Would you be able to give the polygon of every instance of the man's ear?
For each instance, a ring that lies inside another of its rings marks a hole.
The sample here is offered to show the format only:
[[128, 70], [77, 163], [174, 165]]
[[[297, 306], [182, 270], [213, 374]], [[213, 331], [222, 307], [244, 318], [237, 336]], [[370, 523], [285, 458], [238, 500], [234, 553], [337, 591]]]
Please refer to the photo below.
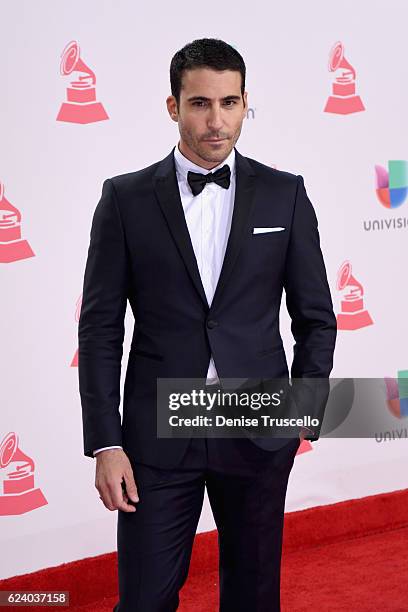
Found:
[[176, 100], [174, 96], [170, 95], [166, 100], [166, 101], [168, 112], [172, 120], [176, 122], [178, 121], [178, 111], [177, 104]]
[[245, 90], [243, 97], [244, 109], [245, 113], [245, 115], [248, 109], [247, 96], [248, 92], [246, 91]]

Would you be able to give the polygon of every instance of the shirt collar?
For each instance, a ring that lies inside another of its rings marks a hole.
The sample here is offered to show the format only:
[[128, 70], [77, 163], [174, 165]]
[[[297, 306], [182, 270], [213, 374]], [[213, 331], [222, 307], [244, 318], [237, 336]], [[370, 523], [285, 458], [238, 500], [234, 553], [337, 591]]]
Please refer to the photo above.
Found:
[[204, 174], [215, 171], [227, 164], [229, 165], [231, 172], [231, 176], [233, 176], [235, 172], [235, 146], [225, 160], [211, 170], [206, 169], [201, 166], [197, 165], [187, 158], [181, 153], [177, 144], [174, 149], [174, 155], [176, 170], [186, 181], [188, 171], [198, 172]]

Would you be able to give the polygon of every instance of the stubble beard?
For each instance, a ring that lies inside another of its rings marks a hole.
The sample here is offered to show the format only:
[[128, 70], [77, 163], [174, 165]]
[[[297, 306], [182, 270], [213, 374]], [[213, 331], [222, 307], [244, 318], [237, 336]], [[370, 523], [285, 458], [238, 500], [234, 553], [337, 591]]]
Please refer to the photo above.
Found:
[[242, 123], [231, 138], [228, 138], [228, 148], [223, 147], [221, 151], [209, 151], [205, 143], [199, 140], [187, 130], [179, 126], [180, 136], [190, 149], [200, 158], [209, 163], [218, 163], [224, 160], [230, 153], [234, 147], [240, 135], [242, 127]]

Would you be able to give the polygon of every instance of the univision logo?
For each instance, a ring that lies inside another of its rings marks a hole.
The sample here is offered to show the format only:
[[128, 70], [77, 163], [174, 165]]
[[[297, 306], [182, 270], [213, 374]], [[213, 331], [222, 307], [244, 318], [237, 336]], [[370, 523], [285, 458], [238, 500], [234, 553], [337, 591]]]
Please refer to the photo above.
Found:
[[[380, 165], [375, 165], [375, 185], [377, 198], [384, 208], [391, 210], [398, 208], [405, 202], [408, 194], [408, 162], [404, 160], [388, 160], [388, 169]], [[399, 216], [386, 219], [378, 219], [363, 221], [363, 226], [365, 231], [385, 230], [394, 229], [404, 229], [408, 227], [408, 218]]]
[[400, 370], [397, 375], [397, 379], [388, 377], [385, 377], [385, 381], [387, 392], [387, 405], [389, 410], [395, 417], [400, 418], [408, 417], [408, 370]]
[[390, 160], [388, 163], [388, 171], [383, 166], [375, 165], [376, 179], [376, 192], [378, 199], [385, 208], [396, 208], [402, 205], [406, 198], [408, 191], [408, 165], [407, 161], [401, 160]]
[[[388, 409], [393, 416], [400, 420], [408, 417], [408, 370], [399, 370], [397, 374], [397, 378], [385, 377], [384, 379], [386, 387], [386, 401]], [[389, 431], [385, 431], [375, 434], [376, 443], [379, 443], [404, 438], [408, 438], [408, 427], [400, 427], [397, 429], [393, 429]]]

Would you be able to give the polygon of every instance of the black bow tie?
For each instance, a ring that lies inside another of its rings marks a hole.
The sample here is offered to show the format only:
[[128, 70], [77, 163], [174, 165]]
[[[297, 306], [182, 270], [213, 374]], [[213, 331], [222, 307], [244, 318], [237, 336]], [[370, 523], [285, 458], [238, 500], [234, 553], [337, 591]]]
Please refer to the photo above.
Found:
[[227, 163], [224, 166], [213, 173], [204, 174], [188, 171], [187, 176], [187, 180], [194, 196], [198, 195], [204, 188], [207, 183], [214, 182], [226, 189], [228, 189], [230, 184], [230, 177], [231, 171]]

